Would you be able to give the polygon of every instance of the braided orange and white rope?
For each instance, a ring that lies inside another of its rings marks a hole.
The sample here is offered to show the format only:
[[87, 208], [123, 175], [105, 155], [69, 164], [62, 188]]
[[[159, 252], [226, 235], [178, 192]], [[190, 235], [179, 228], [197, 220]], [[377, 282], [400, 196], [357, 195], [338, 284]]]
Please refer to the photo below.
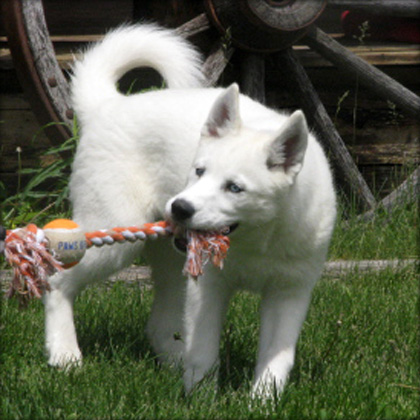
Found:
[[[58, 257], [54, 248], [51, 249], [51, 240], [45, 232], [52, 231], [46, 227], [42, 230], [32, 223], [26, 227], [6, 231], [6, 237], [4, 243], [4, 251], [6, 259], [13, 268], [14, 276], [7, 295], [10, 297], [17, 294], [25, 301], [33, 297], [40, 298], [45, 290], [49, 290], [48, 277], [56, 272], [75, 265], [83, 256], [85, 249], [95, 246], [99, 247], [116, 243], [131, 242], [173, 235], [173, 229], [171, 225], [164, 221], [153, 223], [147, 223], [140, 227], [118, 227], [106, 230], [99, 230], [82, 234], [82, 245], [78, 245], [78, 250], [82, 250], [76, 261], [65, 265]], [[203, 268], [210, 260], [216, 267], [223, 268], [223, 261], [226, 257], [230, 243], [228, 237], [219, 232], [186, 231], [187, 243], [187, 257], [183, 273], [196, 279], [203, 274]], [[73, 221], [66, 221], [76, 225]]]
[[154, 223], [147, 223], [140, 227], [117, 227], [107, 230], [101, 230], [85, 233], [86, 240], [88, 248], [92, 246], [100, 247], [106, 244], [110, 245], [116, 242], [126, 242], [124, 241], [134, 242], [137, 240], [144, 240], [148, 238], [155, 239], [159, 236], [167, 236], [172, 234], [172, 228], [167, 222], [162, 221]]

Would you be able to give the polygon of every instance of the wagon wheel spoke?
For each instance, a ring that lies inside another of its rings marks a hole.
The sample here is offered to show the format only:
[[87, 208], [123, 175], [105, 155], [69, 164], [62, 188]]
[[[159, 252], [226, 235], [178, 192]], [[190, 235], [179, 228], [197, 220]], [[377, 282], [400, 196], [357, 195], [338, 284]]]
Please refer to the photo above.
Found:
[[[420, 194], [420, 165], [404, 182], [388, 195], [384, 198], [383, 198], [379, 204], [379, 207], [384, 209], [389, 212], [392, 212], [393, 209], [399, 205], [402, 205], [410, 203], [416, 202]], [[370, 221], [376, 216], [375, 209], [373, 209], [366, 212], [359, 216], [359, 219], [366, 221]]]
[[248, 53], [244, 53], [241, 63], [240, 75], [242, 92], [253, 99], [263, 104], [264, 104], [266, 99], [265, 94], [265, 58], [262, 54]]
[[2, 5], [2, 11], [10, 49], [12, 53], [16, 70], [21, 83], [24, 88], [32, 108], [35, 112], [40, 124], [43, 125], [50, 124], [46, 131], [50, 140], [55, 145], [59, 145], [71, 135], [70, 127], [72, 120], [72, 113], [69, 108], [70, 100], [68, 84], [56, 60], [53, 46], [50, 40], [41, 0], [3, 0]]
[[[202, 70], [205, 78], [205, 85], [209, 87], [216, 84], [224, 70], [234, 51], [233, 48], [228, 47], [218, 40], [213, 46], [206, 60], [203, 64]], [[210, 28], [210, 22], [206, 14], [202, 13], [189, 21], [178, 27], [175, 31], [177, 34], [187, 38], [191, 37], [207, 30]]]
[[235, 49], [231, 47], [227, 47], [217, 40], [211, 51], [203, 65], [202, 70], [205, 77], [205, 86], [210, 87], [215, 85], [219, 79], [230, 59]]
[[347, 193], [359, 198], [359, 204], [362, 209], [368, 210], [374, 207], [376, 203], [372, 193], [358, 169], [339, 134], [336, 129], [303, 67], [296, 57], [292, 49], [290, 48], [277, 54], [277, 64], [283, 78], [287, 78], [290, 89], [299, 93], [301, 105], [308, 119], [309, 123], [314, 129], [317, 134], [319, 139], [330, 154], [334, 167], [337, 178]]
[[196, 17], [187, 22], [180, 26], [176, 29], [176, 33], [186, 38], [188, 38], [198, 34], [210, 28], [210, 22], [204, 12]]
[[416, 118], [420, 118], [420, 97], [375, 67], [371, 65], [348, 50], [316, 26], [313, 26], [308, 32], [304, 39], [305, 43], [339, 68], [342, 72], [358, 78], [360, 83], [380, 97], [393, 102], [408, 114]]

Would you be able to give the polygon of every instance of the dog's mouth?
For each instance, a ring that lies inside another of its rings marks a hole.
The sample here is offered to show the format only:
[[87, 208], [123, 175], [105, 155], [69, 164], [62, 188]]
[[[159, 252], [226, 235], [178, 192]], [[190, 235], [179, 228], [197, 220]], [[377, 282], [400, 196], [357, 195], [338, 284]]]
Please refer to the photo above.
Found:
[[[182, 253], [186, 253], [188, 248], [188, 244], [187, 231], [182, 228], [178, 229], [178, 227], [174, 236], [173, 243], [175, 248]], [[216, 230], [207, 231], [203, 230], [198, 231], [205, 234], [208, 233], [212, 235], [215, 233], [220, 234], [224, 236], [229, 236], [232, 232], [236, 230], [240, 223], [235, 223], [231, 225], [223, 227], [223, 228]]]

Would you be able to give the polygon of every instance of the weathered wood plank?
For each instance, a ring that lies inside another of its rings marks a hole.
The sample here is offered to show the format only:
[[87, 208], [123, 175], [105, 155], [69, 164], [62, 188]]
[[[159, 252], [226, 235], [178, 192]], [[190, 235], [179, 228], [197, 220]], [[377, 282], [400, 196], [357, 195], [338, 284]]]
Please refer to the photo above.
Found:
[[[339, 277], [344, 275], [349, 272], [356, 271], [356, 272], [379, 271], [387, 269], [400, 270], [418, 264], [418, 261], [414, 259], [406, 259], [404, 260], [368, 260], [330, 261], [325, 263], [323, 275], [329, 277]], [[109, 278], [106, 282], [111, 283], [119, 281], [124, 282], [128, 284], [137, 283], [143, 284], [147, 286], [152, 286], [151, 275], [151, 271], [149, 267], [145, 266], [134, 266], [128, 268]], [[9, 284], [12, 279], [13, 273], [11, 269], [0, 270], [0, 289], [4, 291], [9, 287]]]
[[349, 272], [356, 271], [354, 272], [381, 271], [387, 269], [400, 270], [410, 266], [413, 266], [419, 262], [416, 259], [396, 260], [365, 260], [333, 261], [327, 262], [324, 267], [323, 275], [330, 277], [338, 277], [344, 275]]
[[[37, 158], [38, 154], [50, 146], [50, 144], [44, 133], [39, 131], [39, 126], [30, 108], [17, 109], [1, 109], [1, 121], [0, 130], [1, 134], [0, 139], [0, 177], [5, 173], [15, 174], [18, 169], [18, 164], [19, 160], [23, 168], [36, 167], [38, 163]], [[19, 159], [17, 151], [18, 146], [21, 150]], [[32, 141], [37, 133], [36, 141]], [[5, 96], [0, 95], [0, 100]]]
[[395, 143], [391, 144], [364, 144], [349, 146], [352, 153], [357, 159], [357, 163], [363, 165], [382, 164], [397, 165], [409, 165], [418, 164], [420, 160], [419, 148], [419, 144], [403, 144]]
[[144, 0], [136, 2], [132, 0], [91, 0], [87, 1], [73, 0], [43, 0], [46, 19], [50, 33], [55, 34], [69, 34], [73, 33], [80, 34], [88, 34], [103, 33], [112, 28], [133, 19], [134, 10], [134, 3], [144, 3]]
[[[377, 66], [415, 66], [420, 65], [420, 50], [417, 45], [407, 44], [387, 44], [351, 45], [343, 39], [343, 45], [350, 51], [370, 64]], [[104, 35], [62, 35], [50, 36], [53, 43], [57, 61], [62, 69], [69, 69], [75, 57], [80, 55], [76, 52], [82, 49], [89, 43], [100, 41]], [[304, 45], [295, 45], [293, 48], [297, 56], [304, 67], [315, 67], [319, 68], [330, 67], [334, 67], [334, 64], [324, 58], [315, 51]], [[13, 68], [12, 58], [9, 50], [7, 47], [7, 41], [6, 37], [0, 37], [0, 69], [9, 69]], [[195, 31], [186, 28], [184, 35], [186, 37], [194, 35]], [[181, 31], [181, 27], [177, 29]]]
[[[25, 0], [19, 1], [5, 0], [0, 3], [2, 13], [5, 18], [5, 26], [7, 31], [9, 45], [13, 54], [15, 66], [21, 82], [41, 125], [53, 122], [59, 123], [64, 122], [70, 122], [72, 117], [67, 113], [70, 101], [67, 83], [60, 69], [56, 63], [54, 51], [46, 26], [41, 0]], [[56, 123], [48, 128], [48, 134], [53, 144], [60, 144], [63, 140], [68, 138], [71, 132], [68, 126]]]
[[[372, 65], [379, 66], [420, 65], [420, 50], [417, 45], [409, 44], [397, 45], [381, 44], [357, 45], [350, 45], [344, 41], [343, 44], [345, 48], [360, 58]], [[320, 54], [306, 46], [301, 45], [297, 45], [293, 47], [303, 66], [306, 67], [330, 67], [335, 65], [320, 55]]]
[[305, 43], [318, 52], [333, 63], [345, 73], [353, 75], [358, 78], [360, 84], [386, 100], [390, 100], [410, 115], [417, 118], [420, 118], [420, 97], [418, 96], [384, 73], [349, 51], [339, 43], [314, 25], [308, 32], [304, 39]]

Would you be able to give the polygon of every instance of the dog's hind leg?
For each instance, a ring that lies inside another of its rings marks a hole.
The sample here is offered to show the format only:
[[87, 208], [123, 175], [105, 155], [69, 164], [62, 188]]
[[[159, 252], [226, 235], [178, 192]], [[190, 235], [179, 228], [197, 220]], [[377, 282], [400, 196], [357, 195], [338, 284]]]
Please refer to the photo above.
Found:
[[253, 394], [264, 398], [269, 397], [276, 393], [282, 392], [289, 373], [294, 364], [295, 348], [301, 328], [306, 315], [311, 293], [311, 287], [296, 287], [292, 287], [284, 289], [269, 288], [263, 295], [261, 306], [261, 326], [257, 365], [253, 390]]

